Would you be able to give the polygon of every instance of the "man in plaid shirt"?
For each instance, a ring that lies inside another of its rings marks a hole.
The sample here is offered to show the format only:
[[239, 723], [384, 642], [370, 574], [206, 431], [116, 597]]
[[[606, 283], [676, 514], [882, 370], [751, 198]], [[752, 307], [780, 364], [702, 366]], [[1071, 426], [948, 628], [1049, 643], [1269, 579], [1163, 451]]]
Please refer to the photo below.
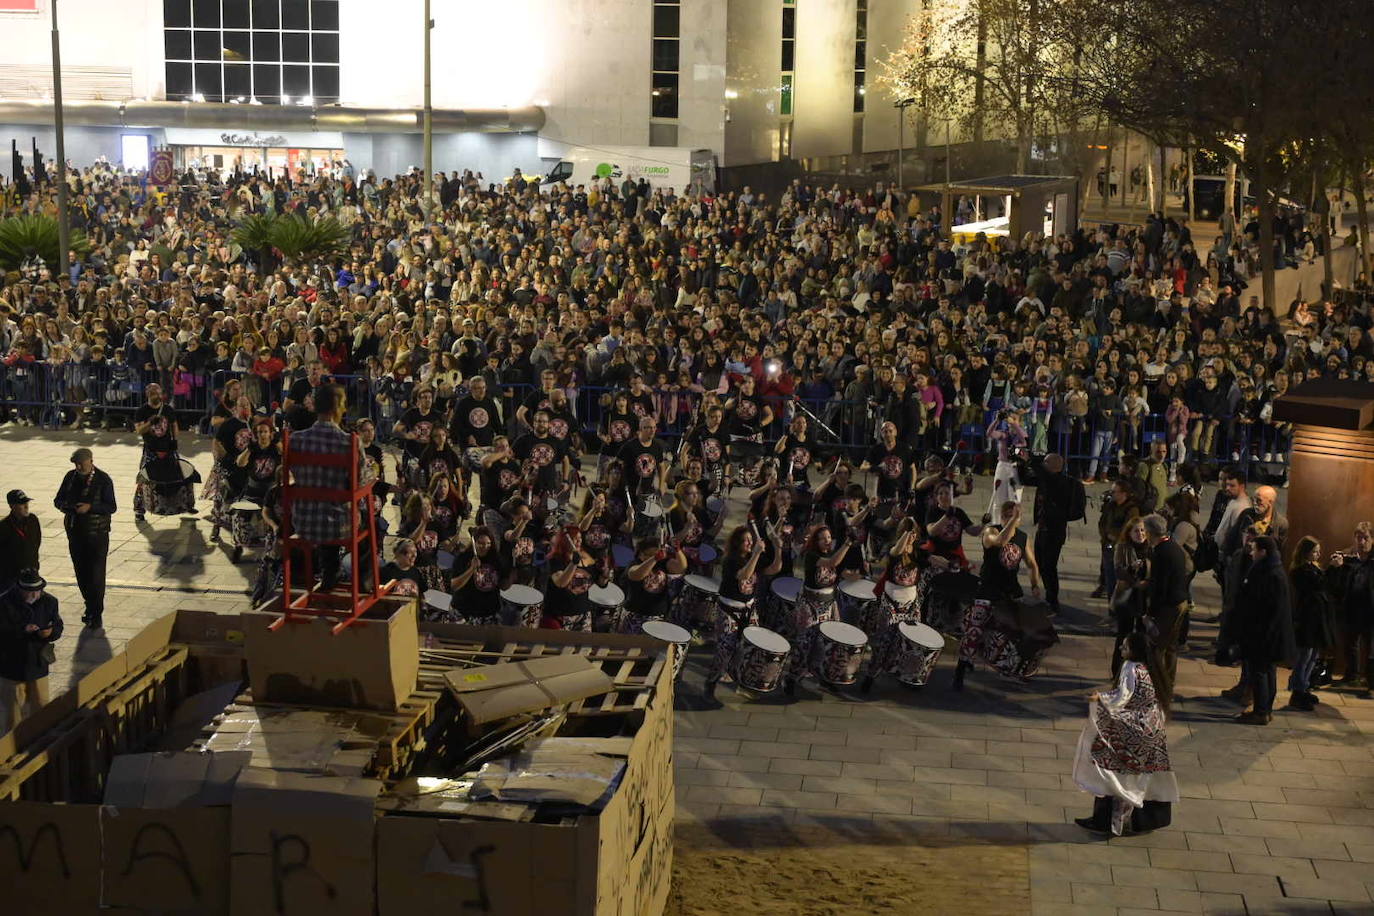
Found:
[[[328, 383], [317, 388], [314, 395], [316, 422], [310, 428], [290, 436], [290, 451], [295, 452], [321, 454], [347, 454], [352, 444], [351, 435], [340, 426], [347, 409], [343, 389]], [[291, 513], [292, 532], [304, 540], [318, 543], [346, 538], [351, 534], [350, 526], [358, 524], [358, 513], [346, 502], [301, 500], [293, 503]], [[292, 471], [293, 483], [301, 487], [347, 490], [349, 486], [349, 470], [345, 467], [326, 467], [298, 464]], [[341, 546], [324, 544], [320, 547], [322, 588], [328, 591], [338, 581]], [[355, 457], [360, 485], [375, 480], [375, 472], [358, 445]], [[363, 565], [363, 572], [370, 570], [370, 563]]]

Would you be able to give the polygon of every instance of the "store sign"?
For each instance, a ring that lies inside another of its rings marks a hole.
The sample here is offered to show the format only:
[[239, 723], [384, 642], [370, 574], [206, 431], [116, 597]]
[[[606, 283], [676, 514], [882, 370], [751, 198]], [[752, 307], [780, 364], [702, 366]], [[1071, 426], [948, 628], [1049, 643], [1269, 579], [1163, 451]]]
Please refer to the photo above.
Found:
[[255, 134], [245, 134], [224, 132], [220, 134], [220, 140], [224, 145], [233, 146], [256, 147], [281, 147], [287, 145], [287, 139], [282, 135], [276, 134], [263, 136]]
[[201, 128], [181, 128], [167, 127], [165, 131], [166, 142], [171, 145], [182, 146], [258, 148], [275, 148], [292, 147], [310, 149], [342, 149], [344, 145], [341, 131], [287, 131], [264, 133], [248, 130]]

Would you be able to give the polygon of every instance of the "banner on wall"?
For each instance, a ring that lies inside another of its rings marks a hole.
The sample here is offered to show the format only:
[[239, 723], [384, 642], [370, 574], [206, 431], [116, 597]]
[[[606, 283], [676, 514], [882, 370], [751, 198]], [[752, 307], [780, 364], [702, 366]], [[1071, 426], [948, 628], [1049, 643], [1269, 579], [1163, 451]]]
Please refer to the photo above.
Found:
[[165, 185], [173, 183], [175, 179], [175, 172], [172, 151], [166, 148], [161, 148], [153, 152], [149, 168], [149, 181], [156, 185]]

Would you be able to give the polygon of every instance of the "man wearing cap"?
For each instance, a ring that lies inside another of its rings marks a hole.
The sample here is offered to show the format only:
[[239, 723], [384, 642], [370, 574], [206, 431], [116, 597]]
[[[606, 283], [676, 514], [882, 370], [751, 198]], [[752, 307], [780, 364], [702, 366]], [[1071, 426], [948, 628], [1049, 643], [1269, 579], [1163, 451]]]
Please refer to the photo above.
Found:
[[110, 476], [94, 466], [92, 450], [83, 447], [74, 451], [70, 459], [74, 467], [64, 478], [54, 501], [55, 507], [64, 513], [64, 521], [73, 567], [85, 605], [83, 622], [93, 630], [102, 626], [107, 558], [111, 517], [116, 510], [115, 490]]
[[25, 569], [18, 574], [15, 587], [0, 600], [0, 736], [10, 731], [20, 720], [41, 708], [48, 700], [47, 677], [53, 654], [50, 645], [62, 637], [63, 627], [56, 598], [44, 592], [46, 582], [34, 569]]
[[30, 510], [30, 499], [23, 490], [15, 489], [7, 492], [7, 501], [10, 509], [9, 514], [0, 520], [0, 593], [12, 587], [21, 569], [40, 569], [41, 526]]

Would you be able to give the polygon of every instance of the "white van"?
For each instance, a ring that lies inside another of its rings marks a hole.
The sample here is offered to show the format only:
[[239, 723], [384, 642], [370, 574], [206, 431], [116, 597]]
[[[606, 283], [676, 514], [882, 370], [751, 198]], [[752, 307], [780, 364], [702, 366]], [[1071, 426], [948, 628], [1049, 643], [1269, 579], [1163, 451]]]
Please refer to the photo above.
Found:
[[601, 178], [609, 177], [617, 186], [627, 178], [636, 182], [643, 178], [656, 188], [670, 188], [681, 194], [691, 188], [693, 193], [714, 192], [716, 185], [715, 157], [711, 149], [694, 149], [671, 147], [609, 147], [573, 147], [545, 178], [543, 184], [566, 182], [569, 186], [588, 185]]

